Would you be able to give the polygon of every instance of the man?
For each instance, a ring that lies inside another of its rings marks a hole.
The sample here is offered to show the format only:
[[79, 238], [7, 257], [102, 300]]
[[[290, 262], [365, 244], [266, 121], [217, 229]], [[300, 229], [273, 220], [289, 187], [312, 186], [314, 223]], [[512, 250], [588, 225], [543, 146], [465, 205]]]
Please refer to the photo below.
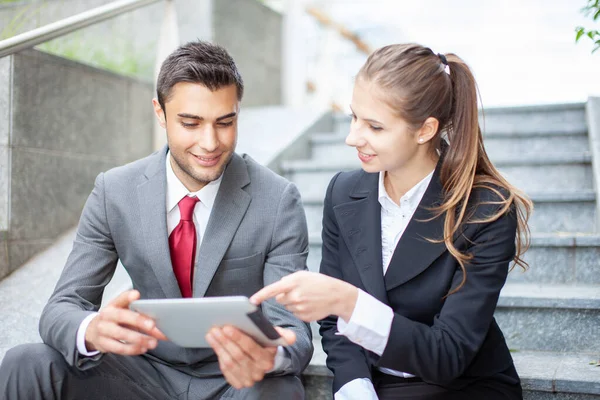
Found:
[[[230, 326], [212, 329], [206, 337], [213, 349], [186, 349], [167, 341], [152, 319], [129, 310], [128, 305], [137, 298], [160, 298], [244, 295], [249, 296], [264, 286], [305, 267], [308, 245], [306, 222], [298, 191], [295, 186], [249, 158], [235, 154], [238, 118], [243, 91], [242, 79], [233, 60], [223, 48], [204, 42], [193, 42], [179, 48], [165, 60], [160, 71], [154, 108], [161, 126], [166, 129], [168, 146], [148, 157], [99, 175], [82, 213], [73, 249], [55, 289], [40, 318], [40, 333], [44, 343], [18, 346], [7, 353], [0, 368], [0, 397], [4, 399], [198, 399], [231, 398], [241, 399], [278, 398], [303, 399], [304, 393], [298, 376], [310, 360], [313, 351], [309, 326], [301, 322], [275, 302], [263, 304], [262, 310], [290, 345], [278, 348], [263, 348], [242, 332]], [[132, 278], [134, 290], [123, 293], [98, 312], [104, 288], [113, 274], [119, 259]]]

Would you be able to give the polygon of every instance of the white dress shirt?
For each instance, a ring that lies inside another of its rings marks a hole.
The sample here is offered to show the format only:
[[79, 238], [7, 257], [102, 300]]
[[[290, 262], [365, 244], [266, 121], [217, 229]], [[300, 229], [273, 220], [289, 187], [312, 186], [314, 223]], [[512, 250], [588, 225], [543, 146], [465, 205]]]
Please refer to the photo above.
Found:
[[[394, 315], [393, 309], [359, 288], [357, 301], [350, 319], [348, 323], [339, 317], [337, 322], [338, 334], [344, 335], [350, 340], [366, 349], [379, 355], [383, 353], [387, 344]], [[402, 196], [398, 205], [390, 197], [385, 189], [384, 180], [385, 172], [379, 173], [378, 200], [381, 206], [381, 232], [383, 276], [386, 273], [395, 249], [419, 204], [433, 176], [433, 171]], [[345, 384], [334, 396], [335, 400], [349, 400], [353, 399], [378, 400], [371, 380], [364, 378], [359, 378]], [[379, 368], [382, 372], [392, 375], [407, 378], [415, 376], [408, 373], [384, 368]]]
[[[200, 201], [196, 203], [193, 213], [193, 219], [196, 230], [197, 238], [197, 252], [198, 254], [215, 200], [219, 190], [222, 179], [222, 175], [216, 180], [209, 183], [197, 192], [190, 192], [175, 174], [172, 168], [170, 153], [168, 151], [166, 159], [166, 181], [167, 185], [166, 196], [166, 208], [168, 235], [172, 232], [179, 223], [181, 218], [178, 203], [185, 196], [197, 197]], [[85, 332], [91, 320], [95, 317], [97, 313], [93, 313], [84, 319], [80, 325], [77, 335], [77, 348], [80, 354], [87, 356], [94, 356], [100, 352], [88, 352], [85, 346]], [[276, 356], [273, 370], [277, 370], [285, 368], [291, 361], [285, 354], [283, 347], [279, 346]]]

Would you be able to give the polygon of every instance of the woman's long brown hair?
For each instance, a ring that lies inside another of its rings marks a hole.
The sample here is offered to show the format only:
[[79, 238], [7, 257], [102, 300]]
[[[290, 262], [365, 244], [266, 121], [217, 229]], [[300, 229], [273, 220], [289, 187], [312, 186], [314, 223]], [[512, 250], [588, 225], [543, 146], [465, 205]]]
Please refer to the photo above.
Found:
[[[490, 223], [509, 212], [516, 212], [517, 222], [515, 264], [526, 270], [529, 266], [522, 258], [530, 243], [530, 234], [527, 222], [533, 207], [531, 200], [522, 192], [510, 184], [493, 165], [485, 150], [478, 117], [478, 92], [475, 79], [468, 66], [455, 54], [436, 55], [430, 49], [417, 44], [399, 44], [382, 47], [371, 54], [359, 72], [357, 79], [364, 79], [378, 85], [387, 95], [389, 105], [416, 131], [421, 127], [427, 118], [432, 117], [439, 121], [439, 128], [433, 143], [438, 154], [442, 154], [440, 177], [443, 189], [443, 203], [434, 209], [437, 218], [444, 214], [444, 237], [438, 240], [444, 242], [448, 250], [457, 260], [463, 273], [463, 279], [459, 286], [450, 291], [449, 295], [461, 289], [467, 278], [466, 265], [473, 255], [459, 251], [454, 244], [455, 236], [464, 223]], [[495, 193], [498, 200], [486, 203], [496, 205], [497, 211], [485, 219], [473, 220], [468, 211], [471, 193], [474, 188], [484, 188]]]

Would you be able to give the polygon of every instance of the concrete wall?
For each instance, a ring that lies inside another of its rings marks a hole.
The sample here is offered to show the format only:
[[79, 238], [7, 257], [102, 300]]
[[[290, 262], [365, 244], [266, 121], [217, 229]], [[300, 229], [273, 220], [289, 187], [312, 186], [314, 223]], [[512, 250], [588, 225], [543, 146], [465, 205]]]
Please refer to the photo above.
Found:
[[213, 0], [213, 41], [222, 45], [229, 51], [235, 60], [240, 70], [245, 83], [245, 94], [243, 102], [243, 106], [277, 105], [282, 103], [282, 16], [278, 13], [256, 1], [240, 0]]
[[9, 261], [8, 254], [7, 237], [9, 220], [10, 176], [10, 154], [9, 147], [10, 115], [10, 97], [11, 89], [10, 80], [12, 61], [11, 57], [0, 58], [0, 279], [7, 273]]
[[95, 176], [102, 171], [149, 154], [152, 148], [152, 88], [149, 84], [123, 77], [33, 50], [29, 50], [0, 60], [0, 133], [0, 229], [2, 233], [0, 252], [0, 278], [12, 272], [32, 256], [53, 243], [57, 236], [77, 223], [83, 205], [92, 188]]

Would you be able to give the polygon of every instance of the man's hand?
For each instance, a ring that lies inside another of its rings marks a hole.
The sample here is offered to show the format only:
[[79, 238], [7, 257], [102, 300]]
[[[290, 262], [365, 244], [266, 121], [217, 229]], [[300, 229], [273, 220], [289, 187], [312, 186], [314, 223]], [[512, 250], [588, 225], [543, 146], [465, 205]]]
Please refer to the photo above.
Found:
[[[277, 347], [263, 347], [247, 335], [236, 328], [231, 326], [225, 326], [223, 327], [213, 327], [206, 336], [206, 339], [218, 356], [220, 368], [224, 376], [229, 384], [236, 389], [241, 389], [247, 387], [251, 387], [257, 382], [263, 379], [264, 375], [274, 367], [274, 363]], [[279, 333], [285, 340], [290, 345], [294, 343], [296, 339], [295, 333], [288, 329], [276, 327]]]
[[157, 340], [167, 340], [166, 336], [156, 327], [153, 319], [142, 314], [129, 310], [129, 304], [140, 297], [140, 293], [135, 290], [130, 290], [120, 294], [105, 307], [100, 310], [97, 316], [92, 319], [85, 333], [85, 346], [90, 351], [99, 351], [103, 353], [112, 353], [122, 355], [137, 355], [145, 353], [150, 349], [154, 349], [158, 344]]

